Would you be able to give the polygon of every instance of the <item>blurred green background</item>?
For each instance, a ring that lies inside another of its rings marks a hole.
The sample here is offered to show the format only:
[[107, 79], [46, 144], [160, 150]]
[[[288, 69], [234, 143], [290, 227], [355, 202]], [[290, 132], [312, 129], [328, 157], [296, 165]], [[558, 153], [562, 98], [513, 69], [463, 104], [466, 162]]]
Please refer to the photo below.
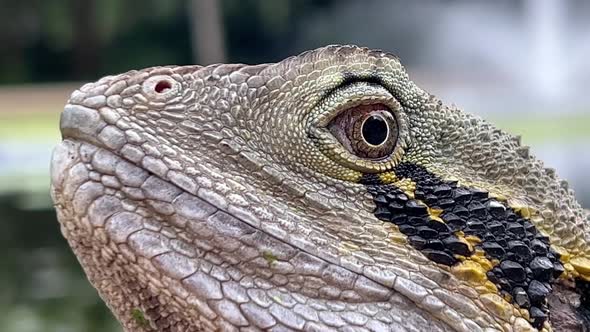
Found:
[[26, 0], [16, 1], [0, 0], [0, 331], [115, 331], [120, 329], [86, 280], [60, 234], [48, 193], [48, 165], [52, 147], [59, 141], [58, 118], [70, 92], [85, 81], [93, 81], [104, 75], [155, 65], [227, 62], [272, 62], [308, 49], [335, 43], [352, 43], [387, 50], [399, 55], [415, 81], [444, 100], [490, 119], [506, 130], [523, 135], [525, 143], [531, 145], [534, 153], [570, 181], [583, 205], [590, 208], [590, 151], [590, 100], [586, 89], [590, 84], [590, 3], [582, 0], [475, 1], [471, 0], [433, 0], [416, 2], [385, 0], [356, 1], [316, 0], [124, 0]]

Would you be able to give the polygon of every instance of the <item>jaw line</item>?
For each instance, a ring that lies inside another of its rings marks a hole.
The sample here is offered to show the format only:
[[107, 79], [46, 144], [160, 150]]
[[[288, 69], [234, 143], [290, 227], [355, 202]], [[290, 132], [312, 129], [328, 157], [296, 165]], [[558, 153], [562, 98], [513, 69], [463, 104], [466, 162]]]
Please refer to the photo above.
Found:
[[[149, 170], [139, 162], [134, 162], [112, 147], [109, 144], [101, 134], [108, 125], [102, 119], [96, 110], [76, 105], [68, 105], [64, 111], [61, 123], [64, 140], [56, 150], [63, 150], [65, 145], [87, 145], [111, 155], [118, 159], [130, 164], [162, 182], [177, 188], [187, 195], [192, 195], [213, 206], [220, 211], [243, 224], [253, 228], [273, 240], [293, 248], [298, 252], [311, 256], [323, 262], [340, 268], [356, 275], [355, 279], [364, 278], [375, 284], [388, 290], [387, 302], [398, 296], [402, 296], [407, 301], [412, 301], [421, 312], [437, 317], [437, 321], [445, 321], [440, 319], [434, 310], [423, 305], [423, 299], [412, 296], [411, 281], [397, 274], [394, 279], [386, 277], [387, 281], [381, 280], [379, 268], [367, 273], [363, 268], [348, 264], [342, 265], [339, 260], [321, 252], [320, 250], [305, 238], [286, 240], [260, 227], [260, 221], [255, 218], [245, 218], [231, 209], [226, 209], [215, 201], [215, 196], [201, 194], [201, 188], [197, 188], [191, 192], [178, 183], [173, 181], [165, 175], [159, 175]], [[67, 162], [63, 165], [59, 165], [63, 160], [64, 151], [57, 153], [58, 157], [54, 156], [52, 160], [52, 169], [58, 169], [57, 173], [52, 171], [52, 186], [58, 188], [61, 184], [59, 179], [63, 180], [63, 174], [66, 170]], [[215, 232], [225, 231], [225, 227], [215, 229]], [[152, 215], [158, 213], [151, 208]], [[55, 197], [54, 190], [51, 194]], [[79, 154], [76, 150], [73, 154]]]
[[[297, 251], [310, 255], [317, 259], [322, 261], [327, 264], [340, 266], [339, 262], [332, 262], [325, 258], [320, 257], [315, 253], [285, 241], [268, 232], [260, 228], [260, 224], [254, 221], [243, 218], [231, 212], [217, 206], [215, 201], [207, 200], [207, 198], [202, 198], [192, 194], [187, 191], [149, 171], [142, 168], [122, 156], [117, 155], [110, 151], [103, 144], [92, 142], [88, 142], [84, 139], [69, 136], [64, 138], [64, 141], [57, 147], [52, 158], [52, 195], [55, 196], [55, 188], [59, 188], [65, 184], [63, 176], [64, 172], [60, 170], [58, 164], [62, 163], [64, 155], [59, 150], [63, 149], [65, 145], [71, 145], [66, 149], [75, 148], [84, 145], [96, 150], [95, 154], [102, 151], [115, 157], [120, 161], [130, 164], [146, 172], [150, 178], [155, 178], [179, 189], [183, 193], [180, 195], [190, 195], [216, 208], [218, 213], [226, 214], [243, 224], [254, 229], [262, 234], [293, 248]], [[390, 294], [397, 293], [393, 288], [369, 277], [357, 272], [341, 266], [341, 268], [345, 269], [349, 272], [368, 279], [390, 290]], [[160, 214], [152, 208], [154, 207], [148, 207], [152, 217]], [[66, 151], [69, 153], [79, 154], [79, 151]], [[56, 207], [59, 209], [63, 203], [57, 203]], [[194, 231], [190, 230], [188, 232], [195, 236]], [[165, 223], [168, 223], [165, 217], [162, 217]], [[197, 221], [204, 222], [207, 218]], [[196, 248], [193, 243], [191, 247]], [[80, 223], [79, 219], [75, 222]], [[194, 222], [198, 220], [191, 220]]]

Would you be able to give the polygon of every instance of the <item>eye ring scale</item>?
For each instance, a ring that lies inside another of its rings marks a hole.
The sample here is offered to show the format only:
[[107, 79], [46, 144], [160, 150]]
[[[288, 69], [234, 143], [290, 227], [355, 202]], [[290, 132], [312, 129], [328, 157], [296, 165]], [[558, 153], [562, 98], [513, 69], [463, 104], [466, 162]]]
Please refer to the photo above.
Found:
[[[308, 115], [307, 120], [308, 135], [312, 138], [320, 151], [329, 158], [348, 169], [364, 173], [377, 173], [391, 170], [401, 160], [408, 145], [409, 131], [407, 117], [404, 113], [402, 105], [386, 87], [371, 82], [359, 81], [335, 90], [324, 98]], [[375, 118], [383, 121], [373, 122]]]

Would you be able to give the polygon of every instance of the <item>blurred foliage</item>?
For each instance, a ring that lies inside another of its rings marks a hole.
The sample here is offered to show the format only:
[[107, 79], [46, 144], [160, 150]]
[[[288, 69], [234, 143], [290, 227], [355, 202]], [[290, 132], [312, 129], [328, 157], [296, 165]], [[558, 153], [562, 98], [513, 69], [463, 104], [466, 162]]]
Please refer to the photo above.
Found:
[[516, 114], [510, 118], [502, 117], [490, 117], [490, 120], [497, 126], [513, 134], [522, 135], [524, 143], [538, 145], [549, 142], [566, 144], [588, 138], [590, 119], [590, 112], [577, 112], [568, 114], [552, 114], [551, 116], [535, 117], [531, 117], [530, 114]]
[[90, 332], [115, 331], [120, 329], [105, 305], [99, 298], [82, 273], [75, 257], [61, 236], [58, 224], [55, 220], [55, 211], [46, 208], [38, 209], [31, 207], [31, 198], [22, 194], [13, 193], [0, 196], [0, 208], [2, 231], [0, 235], [0, 250], [2, 254], [0, 264], [0, 331], [56, 332], [69, 331], [86, 331]]
[[[0, 51], [0, 83], [49, 82], [79, 80], [89, 80], [111, 73], [161, 64], [180, 64], [199, 63], [193, 56], [190, 43], [190, 31], [187, 0], [160, 1], [156, 0], [55, 0], [51, 1], [33, 0], [20, 1], [0, 0], [0, 41], [4, 47]], [[255, 63], [277, 60], [293, 53], [291, 41], [303, 16], [333, 6], [334, 0], [245, 0], [241, 1], [223, 0], [221, 3], [226, 34], [227, 53], [230, 61]]]

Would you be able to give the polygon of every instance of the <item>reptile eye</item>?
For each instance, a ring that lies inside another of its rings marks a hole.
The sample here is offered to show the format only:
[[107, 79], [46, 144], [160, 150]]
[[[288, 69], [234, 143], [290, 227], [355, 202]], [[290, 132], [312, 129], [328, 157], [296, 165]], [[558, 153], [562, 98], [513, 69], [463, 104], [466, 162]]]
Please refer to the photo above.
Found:
[[342, 112], [328, 124], [328, 129], [337, 140], [350, 152], [362, 158], [376, 160], [388, 157], [392, 154], [398, 141], [399, 131], [397, 122], [393, 114], [389, 108], [382, 104], [375, 104], [371, 105], [361, 105], [350, 108]]
[[306, 116], [305, 123], [307, 134], [322, 154], [330, 160], [322, 163], [321, 171], [335, 178], [351, 181], [359, 181], [362, 174], [373, 173], [382, 173], [390, 170], [398, 164], [404, 156], [410, 140], [407, 114], [402, 105], [387, 88], [380, 84], [360, 81], [349, 83], [334, 90], [325, 95], [320, 101]]

